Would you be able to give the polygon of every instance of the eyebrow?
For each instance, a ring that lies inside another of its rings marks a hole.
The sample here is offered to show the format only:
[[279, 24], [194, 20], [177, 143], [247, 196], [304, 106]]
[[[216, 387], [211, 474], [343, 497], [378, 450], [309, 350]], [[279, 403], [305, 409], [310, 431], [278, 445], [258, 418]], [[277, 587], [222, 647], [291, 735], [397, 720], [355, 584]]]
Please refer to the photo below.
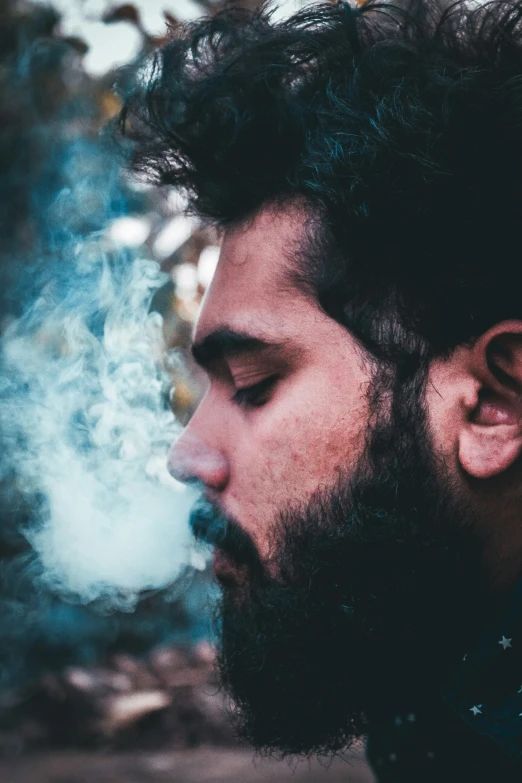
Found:
[[256, 336], [249, 333], [233, 330], [223, 326], [211, 332], [200, 341], [192, 345], [191, 350], [193, 358], [200, 367], [206, 369], [218, 362], [269, 348], [282, 348], [285, 343], [269, 340], [265, 337]]

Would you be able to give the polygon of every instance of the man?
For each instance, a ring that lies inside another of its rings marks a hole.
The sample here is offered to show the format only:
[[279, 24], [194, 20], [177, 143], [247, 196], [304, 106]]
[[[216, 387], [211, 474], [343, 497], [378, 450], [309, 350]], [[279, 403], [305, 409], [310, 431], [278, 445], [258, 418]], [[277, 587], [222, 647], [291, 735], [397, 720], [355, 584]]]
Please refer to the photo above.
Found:
[[196, 536], [215, 545], [215, 571], [222, 585], [219, 665], [241, 733], [258, 749], [294, 754], [333, 753], [367, 737], [367, 755], [379, 781], [520, 780], [522, 769], [522, 459], [522, 266], [518, 260], [522, 203], [522, 4], [496, 1], [480, 6], [416, 0], [400, 5], [371, 1], [361, 7], [314, 3], [286, 21], [274, 22], [267, 7], [256, 13], [233, 7], [175, 32], [147, 76], [146, 92], [129, 96], [122, 119], [124, 131], [135, 136], [135, 167], [187, 192], [192, 210], [223, 230], [220, 260], [195, 329], [193, 354], [210, 378], [207, 394], [169, 457], [173, 475], [201, 485], [204, 498], [192, 517]]

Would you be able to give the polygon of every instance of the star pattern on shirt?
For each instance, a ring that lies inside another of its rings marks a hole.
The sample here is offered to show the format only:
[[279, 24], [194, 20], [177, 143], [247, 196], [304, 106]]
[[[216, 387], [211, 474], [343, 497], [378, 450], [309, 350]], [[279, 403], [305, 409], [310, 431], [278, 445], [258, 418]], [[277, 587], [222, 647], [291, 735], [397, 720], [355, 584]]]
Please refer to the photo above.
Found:
[[498, 642], [503, 648], [505, 650], [512, 647], [511, 642], [512, 642], [512, 638], [507, 638], [503, 635], [501, 640]]
[[[412, 701], [408, 709], [394, 711], [390, 714], [386, 725], [376, 727], [370, 734], [371, 744], [370, 763], [383, 775], [387, 769], [390, 780], [401, 780], [409, 777], [412, 757], [418, 762], [420, 773], [416, 779], [423, 781], [422, 770], [430, 771], [429, 778], [433, 778], [435, 759], [439, 754], [436, 743], [438, 736], [436, 725], [438, 719], [445, 719], [445, 709], [450, 708], [451, 722], [458, 716], [478, 738], [486, 738], [491, 751], [493, 741], [505, 757], [520, 766], [520, 775], [512, 780], [522, 781], [522, 647], [520, 629], [522, 618], [522, 574], [507, 600], [501, 616], [492, 625], [486, 624], [471, 648], [464, 648], [457, 657], [454, 667], [441, 687], [442, 707], [437, 703], [435, 716], [420, 709], [421, 697], [419, 693], [419, 703]], [[490, 764], [488, 750], [485, 754], [486, 764]], [[497, 780], [496, 773], [487, 779]]]

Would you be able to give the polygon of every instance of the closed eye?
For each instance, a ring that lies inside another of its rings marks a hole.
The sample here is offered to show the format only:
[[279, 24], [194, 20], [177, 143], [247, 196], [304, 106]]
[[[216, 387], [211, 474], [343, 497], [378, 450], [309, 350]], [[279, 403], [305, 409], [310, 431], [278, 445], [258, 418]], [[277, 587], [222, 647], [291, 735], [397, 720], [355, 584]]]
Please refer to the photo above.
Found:
[[268, 400], [272, 389], [278, 379], [278, 375], [272, 375], [255, 384], [247, 387], [238, 389], [232, 397], [233, 402], [244, 407], [259, 407], [265, 404]]

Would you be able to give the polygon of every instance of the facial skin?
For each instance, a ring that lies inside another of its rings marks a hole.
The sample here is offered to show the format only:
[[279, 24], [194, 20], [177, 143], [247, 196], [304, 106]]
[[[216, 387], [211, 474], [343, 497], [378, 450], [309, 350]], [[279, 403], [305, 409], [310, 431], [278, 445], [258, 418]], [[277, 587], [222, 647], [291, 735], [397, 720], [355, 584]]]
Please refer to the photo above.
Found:
[[[303, 216], [298, 212], [282, 215], [266, 212], [249, 230], [232, 232], [224, 238], [219, 264], [204, 301], [194, 336], [194, 346], [199, 346], [215, 332], [226, 329], [270, 342], [275, 346], [250, 348], [207, 364], [210, 388], [183, 435], [170, 454], [170, 470], [180, 478], [194, 477], [204, 486], [206, 495], [225, 513], [232, 516], [251, 535], [262, 558], [269, 556], [268, 537], [270, 526], [279, 510], [288, 504], [305, 501], [322, 485], [330, 486], [340, 470], [354, 470], [364, 446], [368, 416], [367, 388], [373, 368], [355, 340], [343, 327], [319, 311], [316, 304], [287, 283], [285, 256], [301, 232]], [[251, 404], [234, 401], [236, 392], [263, 382], [276, 375], [275, 384]]]
[[377, 411], [369, 405], [379, 370], [350, 333], [319, 310], [314, 302], [287, 282], [293, 249], [301, 239], [305, 214], [295, 207], [277, 212], [265, 210], [252, 223], [226, 234], [216, 274], [204, 302], [194, 338], [194, 354], [209, 374], [209, 390], [185, 432], [171, 450], [170, 469], [178, 479], [200, 482], [210, 505], [194, 515], [196, 532], [223, 550], [215, 564], [223, 585], [220, 664], [223, 682], [236, 701], [242, 733], [257, 747], [293, 753], [336, 750], [363, 734], [369, 717], [438, 683], [488, 616], [490, 598], [500, 600], [521, 569], [519, 453], [522, 446], [522, 324], [518, 321], [499, 323], [473, 343], [432, 364], [423, 380], [412, 378], [397, 394], [381, 393]]

